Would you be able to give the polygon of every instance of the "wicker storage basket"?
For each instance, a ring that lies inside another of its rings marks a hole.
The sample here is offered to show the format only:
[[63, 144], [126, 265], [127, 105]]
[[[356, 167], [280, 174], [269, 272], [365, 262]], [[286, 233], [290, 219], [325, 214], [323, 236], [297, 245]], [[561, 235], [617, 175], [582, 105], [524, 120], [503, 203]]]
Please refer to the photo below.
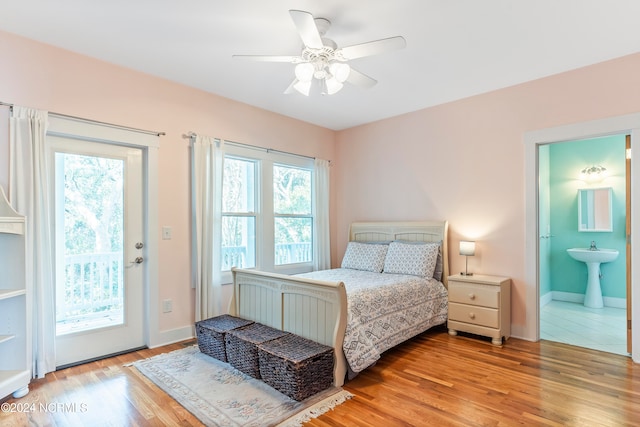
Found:
[[228, 331], [255, 323], [255, 322], [228, 315], [222, 315], [197, 322], [196, 323], [196, 332], [198, 345], [201, 352], [224, 362], [227, 362], [225, 346], [225, 335]]
[[258, 323], [254, 323], [245, 327], [229, 331], [225, 336], [225, 344], [226, 348], [227, 362], [239, 370], [257, 379], [261, 379], [259, 367], [258, 349], [258, 345], [274, 339], [282, 337], [290, 333], [280, 330]]
[[333, 348], [292, 334], [258, 345], [260, 371], [263, 381], [272, 387], [295, 400], [300, 401], [330, 387], [333, 381], [333, 371], [334, 361]]

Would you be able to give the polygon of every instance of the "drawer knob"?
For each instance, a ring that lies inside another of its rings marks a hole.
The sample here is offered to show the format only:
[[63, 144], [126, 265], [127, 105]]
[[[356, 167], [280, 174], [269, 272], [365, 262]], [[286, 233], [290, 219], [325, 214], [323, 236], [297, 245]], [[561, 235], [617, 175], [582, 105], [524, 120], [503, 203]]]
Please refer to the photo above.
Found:
[[469, 293], [468, 295], [471, 300], [474, 300], [476, 297], [474, 293]]
[[472, 311], [470, 314], [469, 312], [469, 316], [471, 319], [475, 319], [475, 315]]

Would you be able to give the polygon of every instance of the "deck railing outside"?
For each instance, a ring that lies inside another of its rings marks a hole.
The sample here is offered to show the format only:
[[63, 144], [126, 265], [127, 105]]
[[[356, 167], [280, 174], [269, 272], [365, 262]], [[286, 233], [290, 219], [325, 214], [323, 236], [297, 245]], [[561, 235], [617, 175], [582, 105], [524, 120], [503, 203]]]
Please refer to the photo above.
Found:
[[122, 309], [124, 292], [123, 271], [123, 254], [119, 251], [109, 253], [97, 253], [65, 256], [65, 274], [64, 287], [57, 289], [56, 322], [64, 322], [70, 319], [97, 313]]
[[[124, 283], [123, 254], [119, 252], [72, 255], [66, 256], [64, 269], [65, 273], [64, 287], [57, 289], [56, 322], [61, 323], [68, 322], [80, 318], [92, 317], [101, 313], [117, 311], [123, 308]], [[312, 249], [310, 243], [292, 243], [275, 245], [275, 264], [279, 265], [292, 263], [307, 262], [312, 260]], [[230, 270], [233, 266], [241, 268], [247, 267], [247, 246], [222, 248], [222, 270]]]

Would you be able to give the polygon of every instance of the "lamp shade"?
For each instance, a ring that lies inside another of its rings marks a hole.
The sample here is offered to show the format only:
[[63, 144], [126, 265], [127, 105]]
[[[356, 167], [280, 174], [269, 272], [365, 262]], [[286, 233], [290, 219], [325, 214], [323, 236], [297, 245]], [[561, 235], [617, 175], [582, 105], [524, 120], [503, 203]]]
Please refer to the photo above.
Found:
[[474, 256], [475, 254], [475, 242], [473, 241], [460, 241], [459, 250], [460, 255], [469, 256]]
[[295, 75], [298, 80], [302, 82], [309, 82], [313, 79], [314, 75], [315, 68], [312, 63], [305, 62], [307, 63], [301, 63], [295, 66]]
[[343, 83], [348, 79], [351, 70], [348, 64], [341, 63], [337, 63], [333, 62], [329, 67], [330, 72], [338, 82]]
[[343, 83], [340, 82], [334, 77], [327, 79], [324, 80], [323, 90], [325, 90], [322, 92], [331, 95], [336, 93], [343, 88]]
[[303, 81], [297, 80], [293, 87], [296, 90], [300, 93], [306, 96], [309, 96], [311, 88], [311, 81]]

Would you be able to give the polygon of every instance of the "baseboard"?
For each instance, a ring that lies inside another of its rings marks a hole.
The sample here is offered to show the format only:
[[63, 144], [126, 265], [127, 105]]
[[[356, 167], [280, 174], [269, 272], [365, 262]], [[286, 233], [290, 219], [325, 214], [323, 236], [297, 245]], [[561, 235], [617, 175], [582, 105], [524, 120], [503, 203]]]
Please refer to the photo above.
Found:
[[545, 294], [540, 296], [540, 307], [543, 307], [549, 303], [553, 300], [553, 294], [552, 292], [548, 292]]
[[607, 297], [603, 297], [605, 307], [608, 307], [626, 309], [627, 307], [627, 300], [624, 298]]
[[583, 294], [569, 292], [555, 291], [551, 291], [550, 294], [552, 294], [552, 300], [557, 301], [570, 302], [580, 304], [584, 304], [585, 295]]
[[[551, 294], [551, 299], [557, 301], [571, 302], [574, 303], [583, 304], [584, 302], [585, 295], [576, 293], [556, 291], [553, 291], [541, 296], [540, 303], [541, 308], [544, 305], [542, 300]], [[626, 309], [626, 298], [603, 297], [604, 307], [621, 308]], [[545, 304], [549, 302], [547, 301]]]
[[184, 327], [164, 331], [160, 331], [155, 337], [155, 341], [149, 344], [149, 348], [154, 348], [162, 346], [171, 344], [182, 341], [192, 339], [195, 337], [195, 329], [194, 325], [189, 325]]
[[529, 341], [535, 341], [535, 337], [530, 335], [526, 333], [527, 331], [526, 325], [514, 325], [512, 322], [511, 327], [511, 332], [510, 337], [524, 340]]

